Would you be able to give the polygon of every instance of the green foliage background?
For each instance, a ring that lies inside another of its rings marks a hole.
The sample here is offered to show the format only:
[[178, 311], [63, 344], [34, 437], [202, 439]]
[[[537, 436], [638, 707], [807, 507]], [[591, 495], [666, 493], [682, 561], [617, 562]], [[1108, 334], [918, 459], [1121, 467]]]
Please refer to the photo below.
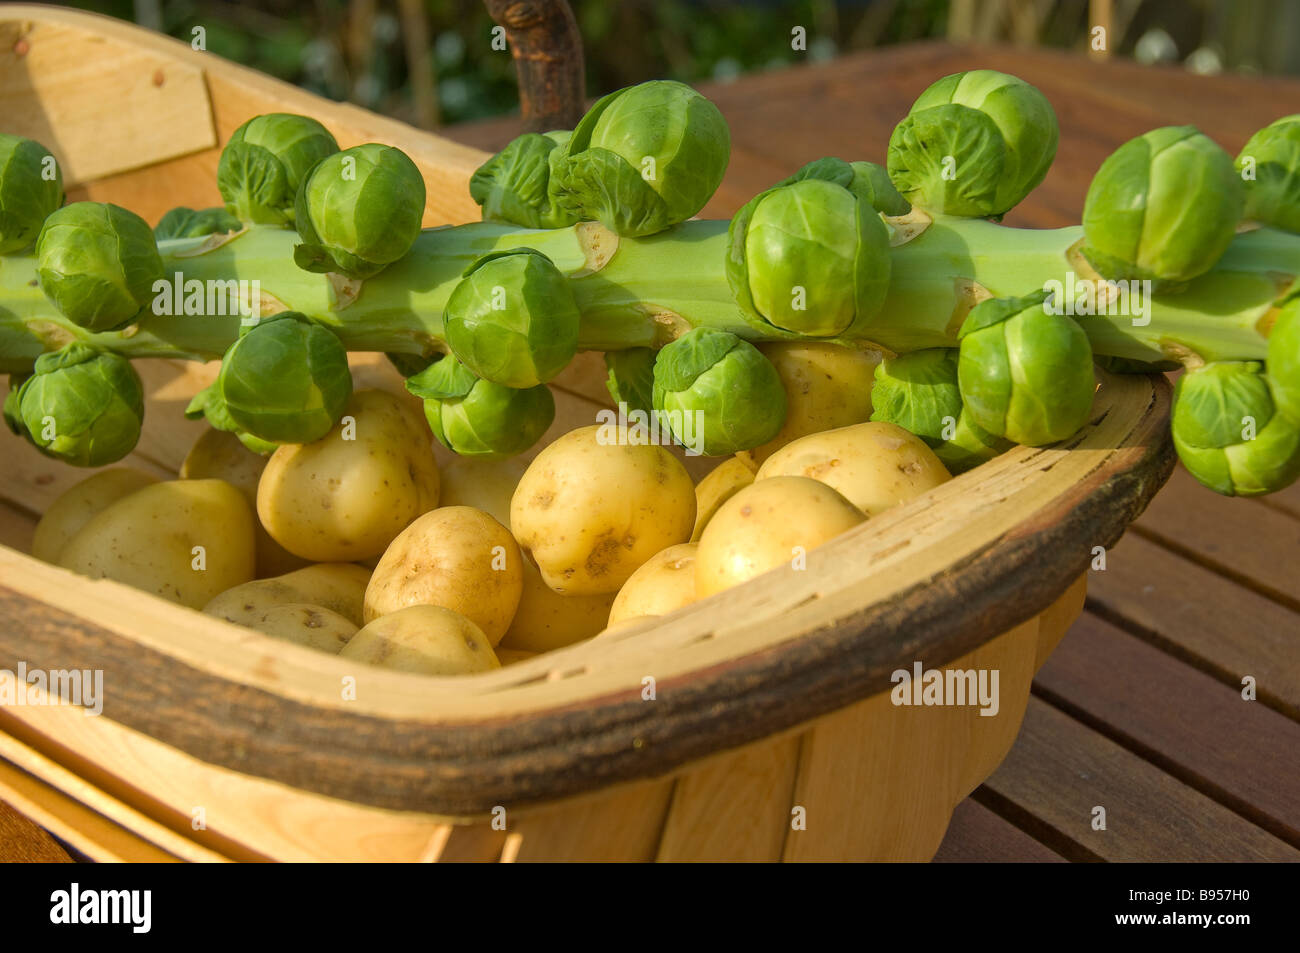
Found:
[[[493, 24], [480, 0], [259, 0], [104, 0], [76, 3], [72, 5], [141, 23], [189, 42], [201, 26], [208, 50], [338, 100], [349, 100], [425, 127], [507, 114], [517, 108], [513, 64], [508, 53], [491, 49]], [[595, 94], [658, 76], [690, 81], [720, 80], [889, 44], [930, 38], [1023, 43], [1085, 50], [1093, 11], [1089, 0], [746, 0], [570, 0], [584, 40], [589, 93]], [[1300, 3], [1293, 0], [1115, 0], [1115, 53], [1150, 61], [1181, 63], [1193, 70], [1300, 73]], [[436, 97], [417, 97], [411, 75], [433, 75]], [[408, 48], [418, 18], [427, 30], [428, 43], [421, 51]], [[791, 50], [791, 29], [805, 27], [808, 51]], [[420, 59], [423, 72], [411, 69], [412, 56]]]

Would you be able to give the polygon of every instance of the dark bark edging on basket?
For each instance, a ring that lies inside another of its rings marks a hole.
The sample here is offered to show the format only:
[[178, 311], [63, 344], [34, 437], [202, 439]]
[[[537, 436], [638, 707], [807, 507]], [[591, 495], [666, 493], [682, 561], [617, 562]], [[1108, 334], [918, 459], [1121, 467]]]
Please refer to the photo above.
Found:
[[[660, 776], [690, 761], [791, 728], [891, 687], [890, 673], [917, 660], [938, 667], [1044, 610], [1088, 567], [1092, 546], [1113, 544], [1168, 477], [1176, 460], [1167, 434], [1139, 450], [1130, 466], [1097, 480], [1070, 512], [1037, 514], [968, 560], [903, 593], [889, 603], [856, 613], [789, 643], [659, 682], [656, 702], [641, 702], [638, 688], [559, 709], [467, 725], [443, 726], [321, 709], [203, 672], [71, 614], [0, 586], [0, 664], [10, 668], [18, 659], [40, 668], [102, 668], [105, 673], [105, 716], [207, 762], [329, 796], [381, 807], [466, 817], [585, 793], [616, 783]], [[1152, 400], [1168, 405], [1168, 388], [1157, 389]]]

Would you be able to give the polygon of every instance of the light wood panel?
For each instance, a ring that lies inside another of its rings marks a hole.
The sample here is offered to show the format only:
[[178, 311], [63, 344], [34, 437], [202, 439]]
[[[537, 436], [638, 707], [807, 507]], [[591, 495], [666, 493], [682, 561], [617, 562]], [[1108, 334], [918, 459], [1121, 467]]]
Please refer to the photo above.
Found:
[[125, 171], [158, 165], [176, 157], [213, 147], [217, 141], [202, 71], [194, 62], [183, 62], [159, 50], [89, 31], [46, 16], [25, 20], [21, 9], [0, 11], [0, 73], [0, 109], [6, 132], [35, 139], [50, 149], [57, 159], [67, 188]]

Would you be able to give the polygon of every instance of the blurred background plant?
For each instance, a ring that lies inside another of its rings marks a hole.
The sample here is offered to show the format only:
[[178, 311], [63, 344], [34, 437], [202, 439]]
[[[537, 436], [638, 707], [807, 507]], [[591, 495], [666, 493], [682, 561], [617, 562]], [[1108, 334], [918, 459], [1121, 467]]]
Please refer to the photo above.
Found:
[[[1295, 0], [864, 0], [571, 0], [585, 45], [588, 88], [593, 94], [659, 76], [693, 82], [730, 80], [746, 73], [775, 69], [896, 43], [927, 39], [1045, 46], [1179, 66], [1195, 72], [1300, 73], [1300, 3]], [[518, 109], [513, 64], [508, 53], [493, 48], [493, 23], [477, 0], [95, 0], [70, 5], [130, 20], [192, 43], [199, 27], [207, 50], [338, 100], [348, 100], [426, 128], [504, 114]], [[1092, 50], [1095, 25], [1107, 25], [1106, 50]], [[806, 50], [792, 49], [792, 29], [805, 29]]]

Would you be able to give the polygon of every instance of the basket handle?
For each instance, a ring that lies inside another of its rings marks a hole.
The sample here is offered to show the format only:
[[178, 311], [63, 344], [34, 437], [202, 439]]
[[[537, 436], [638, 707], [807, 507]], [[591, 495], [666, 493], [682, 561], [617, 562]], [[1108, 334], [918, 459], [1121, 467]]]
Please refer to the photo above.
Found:
[[555, 129], [572, 129], [584, 113], [585, 91], [582, 43], [574, 15], [566, 0], [484, 0], [491, 19], [504, 28], [516, 66], [524, 126], [527, 131], [542, 132]]

